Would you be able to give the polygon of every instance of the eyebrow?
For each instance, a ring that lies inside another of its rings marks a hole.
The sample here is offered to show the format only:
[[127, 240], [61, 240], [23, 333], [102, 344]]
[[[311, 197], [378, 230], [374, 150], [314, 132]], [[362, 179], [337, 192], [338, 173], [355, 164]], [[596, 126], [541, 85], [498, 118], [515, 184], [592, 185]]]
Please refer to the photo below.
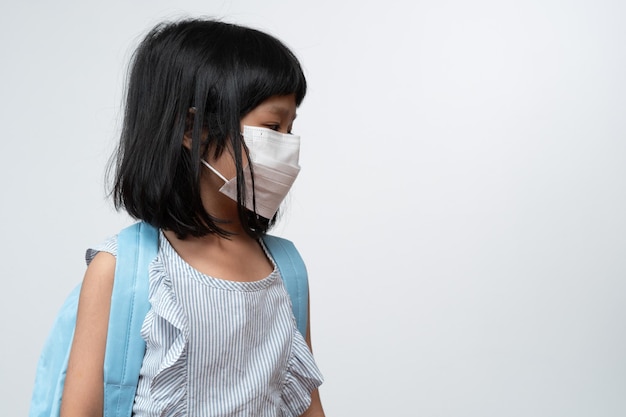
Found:
[[[269, 108], [269, 111], [272, 113], [283, 115], [287, 114], [289, 111], [288, 109], [280, 106], [274, 105]], [[298, 117], [297, 113], [294, 113], [294, 116], [292, 120], [294, 120]]]

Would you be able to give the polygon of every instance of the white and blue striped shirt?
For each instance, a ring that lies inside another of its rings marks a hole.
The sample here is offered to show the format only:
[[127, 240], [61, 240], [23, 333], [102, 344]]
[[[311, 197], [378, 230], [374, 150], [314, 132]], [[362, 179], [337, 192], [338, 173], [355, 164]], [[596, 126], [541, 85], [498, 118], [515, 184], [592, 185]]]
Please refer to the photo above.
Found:
[[[235, 282], [215, 278], [202, 274], [181, 259], [161, 232], [158, 255], [150, 267], [150, 298], [151, 308], [144, 321], [142, 335], [146, 342], [146, 352], [142, 366], [133, 412], [137, 417], [168, 416], [212, 417], [217, 416], [299, 416], [308, 408], [313, 390], [321, 384], [322, 378], [305, 341], [297, 329], [289, 298], [276, 265], [269, 276], [259, 281], [249, 282]], [[87, 251], [88, 263], [99, 250], [117, 254], [117, 238], [113, 237], [100, 246]]]

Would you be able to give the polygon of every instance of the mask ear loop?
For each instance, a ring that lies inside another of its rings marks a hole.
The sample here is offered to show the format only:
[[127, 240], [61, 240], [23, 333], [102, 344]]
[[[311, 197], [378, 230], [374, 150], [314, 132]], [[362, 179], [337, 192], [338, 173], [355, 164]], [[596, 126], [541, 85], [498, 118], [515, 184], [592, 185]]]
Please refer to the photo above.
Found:
[[202, 159], [201, 158], [201, 163], [203, 164], [221, 179], [226, 183], [228, 180], [214, 168], [204, 160]]

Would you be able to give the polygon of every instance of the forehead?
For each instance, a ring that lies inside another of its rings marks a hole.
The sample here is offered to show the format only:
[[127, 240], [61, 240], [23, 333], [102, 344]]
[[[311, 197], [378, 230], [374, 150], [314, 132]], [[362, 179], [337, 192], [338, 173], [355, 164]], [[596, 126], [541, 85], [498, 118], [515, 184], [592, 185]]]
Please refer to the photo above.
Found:
[[279, 96], [272, 96], [261, 103], [250, 112], [258, 114], [263, 113], [275, 115], [283, 117], [289, 117], [295, 120], [297, 107], [294, 93], [289, 95]]

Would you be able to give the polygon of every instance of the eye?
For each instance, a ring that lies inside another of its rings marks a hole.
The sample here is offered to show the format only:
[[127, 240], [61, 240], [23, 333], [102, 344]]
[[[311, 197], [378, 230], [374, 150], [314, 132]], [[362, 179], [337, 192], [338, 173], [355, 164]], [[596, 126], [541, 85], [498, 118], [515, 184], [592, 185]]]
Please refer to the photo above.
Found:
[[280, 129], [280, 125], [278, 124], [266, 124], [265, 127], [272, 130], [277, 131], [281, 130]]

